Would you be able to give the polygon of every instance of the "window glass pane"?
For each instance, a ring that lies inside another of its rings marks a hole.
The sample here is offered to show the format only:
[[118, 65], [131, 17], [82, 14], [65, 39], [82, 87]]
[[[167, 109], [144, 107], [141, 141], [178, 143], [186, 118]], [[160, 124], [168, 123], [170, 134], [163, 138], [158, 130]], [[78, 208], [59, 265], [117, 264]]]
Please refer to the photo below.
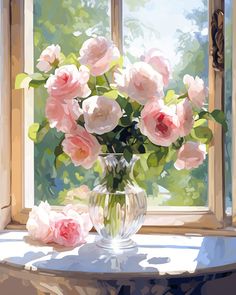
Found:
[[[124, 16], [123, 21], [124, 26], [123, 31], [124, 55], [127, 56], [126, 60], [126, 64], [137, 61], [144, 52], [152, 48], [156, 48], [160, 50], [165, 57], [169, 59], [173, 72], [172, 74], [173, 78], [167, 88], [171, 89], [175, 89], [181, 93], [185, 92], [182, 80], [185, 74], [189, 74], [193, 76], [197, 75], [204, 79], [205, 83], [208, 84], [208, 0], [168, 0], [124, 0], [123, 11]], [[163, 172], [156, 168], [144, 175], [140, 175], [139, 181], [146, 187], [149, 197], [148, 199], [150, 207], [159, 205], [184, 206], [207, 206], [208, 182], [208, 159], [197, 169], [190, 171], [184, 170], [178, 171], [173, 167], [173, 163], [166, 166]]]
[[232, 0], [226, 0], [225, 3], [225, 62], [225, 110], [229, 129], [225, 136], [225, 198], [226, 202], [225, 206], [227, 214], [231, 214], [232, 208], [232, 172], [231, 168], [232, 150]]
[[[102, 35], [110, 38], [110, 9], [109, 0], [102, 0], [98, 1], [94, 0], [34, 0], [34, 55], [35, 65], [40, 54], [48, 45], [57, 44], [61, 46], [63, 54], [72, 60], [79, 56], [79, 51], [83, 42], [90, 37], [96, 35]], [[97, 177], [96, 166], [94, 171], [76, 167], [71, 164], [67, 165], [63, 158], [61, 158], [55, 161], [55, 154], [60, 151], [54, 152], [55, 148], [60, 141], [61, 135], [53, 127], [40, 143], [35, 144], [34, 153], [35, 197], [35, 203], [38, 204], [40, 200], [46, 200], [53, 205], [61, 205], [73, 202], [74, 195], [80, 196], [82, 200], [84, 196], [83, 191], [86, 191], [86, 187], [82, 186], [81, 193], [74, 193], [72, 190], [84, 184], [92, 188]], [[43, 87], [39, 87], [35, 92], [34, 121], [41, 123], [45, 118], [45, 104], [47, 96], [47, 92]], [[72, 51], [75, 55], [71, 55]], [[75, 199], [76, 202], [80, 201]]]

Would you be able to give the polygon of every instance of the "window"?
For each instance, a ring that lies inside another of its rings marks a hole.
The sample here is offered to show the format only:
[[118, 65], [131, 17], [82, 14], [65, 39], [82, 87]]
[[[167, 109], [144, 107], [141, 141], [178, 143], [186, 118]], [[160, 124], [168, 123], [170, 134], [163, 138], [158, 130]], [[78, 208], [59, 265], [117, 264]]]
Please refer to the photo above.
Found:
[[[37, 62], [37, 58], [45, 47], [51, 44], [60, 44], [62, 48], [62, 52], [66, 55], [67, 60], [76, 59], [79, 55], [79, 51], [84, 41], [90, 37], [96, 34], [102, 35], [111, 38], [110, 20], [110, 6], [108, 0], [96, 1], [71, 1], [69, 5], [67, 1], [61, 1], [59, 5], [58, 0], [33, 0], [33, 35], [35, 66]], [[54, 150], [61, 140], [61, 135], [54, 129], [50, 129], [42, 142], [35, 144], [34, 153], [34, 173], [30, 173], [35, 176], [32, 183], [35, 183], [34, 190], [31, 194], [35, 198], [31, 198], [31, 202], [39, 203], [39, 201], [47, 199], [52, 205], [64, 205], [68, 202], [71, 202], [72, 189], [82, 185], [87, 185], [92, 187], [99, 174], [92, 169], [88, 170], [76, 167], [72, 164], [66, 165], [59, 156], [55, 162]], [[35, 89], [34, 98], [35, 96], [34, 119], [37, 122], [42, 122], [45, 117], [45, 104], [47, 96], [47, 91], [42, 87]], [[56, 13], [51, 13], [54, 7], [58, 7]], [[75, 202], [81, 202], [78, 198]], [[55, 170], [54, 163], [57, 165]]]
[[[209, 25], [208, 16], [208, 1], [181, 1], [178, 5], [174, 5], [174, 1], [150, 0], [142, 2], [125, 0], [123, 3], [123, 43], [124, 53], [127, 58], [127, 63], [137, 61], [144, 52], [154, 47], [159, 49], [169, 60], [172, 68], [172, 79], [167, 88], [178, 90], [184, 94], [184, 86], [182, 82], [183, 76], [187, 73], [193, 76], [197, 75], [204, 79], [205, 84], [208, 85], [208, 73], [209, 75], [208, 62], [209, 57], [208, 52], [209, 43], [208, 40], [208, 29]], [[147, 172], [148, 176], [144, 179], [144, 175], [140, 174], [139, 180], [149, 193], [149, 203], [152, 207], [163, 206], [198, 206], [203, 207], [208, 205], [208, 161], [206, 160], [199, 168], [191, 171], [182, 170], [178, 171], [171, 165], [166, 165], [164, 172], [160, 173], [154, 166], [152, 171]], [[177, 177], [180, 181], [175, 181]]]
[[[132, 62], [140, 56], [144, 50], [153, 47], [158, 47], [165, 53], [167, 48], [170, 61], [174, 65], [173, 80], [173, 86], [183, 87], [175, 83], [186, 73], [202, 76], [209, 85], [210, 90], [209, 101], [209, 110], [216, 108], [222, 109], [223, 72], [214, 70], [212, 56], [208, 54], [213, 45], [210, 37], [211, 19], [212, 13], [218, 8], [223, 9], [223, 1], [202, 0], [188, 1], [181, 1], [181, 5], [174, 6], [174, 0], [168, 2], [161, 0], [155, 1], [151, 0], [135, 1], [128, 0], [118, 1], [114, 0], [92, 1], [76, 0], [72, 1], [40, 0], [30, 0], [20, 1], [12, 0], [12, 65], [13, 81], [16, 74], [23, 71], [32, 72], [34, 67], [33, 61], [38, 57], [43, 48], [52, 43], [61, 45], [68, 59], [76, 58], [70, 52], [78, 53], [80, 47], [84, 40], [95, 34], [109, 36], [110, 35], [127, 57], [126, 63]], [[34, 91], [30, 90], [20, 91], [13, 90], [12, 105], [15, 112], [12, 118], [13, 142], [13, 152], [12, 197], [13, 217], [16, 221], [25, 222], [27, 217], [27, 208], [46, 198], [53, 205], [64, 205], [73, 195], [73, 191], [77, 186], [85, 184], [92, 187], [99, 171], [79, 169], [57, 160], [57, 169], [54, 168], [55, 157], [54, 148], [59, 139], [56, 131], [52, 130], [46, 134], [44, 140], [35, 145], [27, 137], [29, 122], [44, 120], [44, 101], [46, 97], [46, 91], [40, 87]], [[178, 172], [167, 166], [164, 173], [160, 173], [154, 168], [146, 178], [137, 180], [147, 188], [149, 196], [149, 210], [146, 220], [147, 225], [154, 225], [197, 228], [222, 228], [224, 219], [223, 166], [223, 137], [221, 127], [213, 125], [215, 145], [210, 147], [208, 160], [202, 167], [192, 172]], [[181, 179], [181, 183], [176, 183], [176, 178]]]

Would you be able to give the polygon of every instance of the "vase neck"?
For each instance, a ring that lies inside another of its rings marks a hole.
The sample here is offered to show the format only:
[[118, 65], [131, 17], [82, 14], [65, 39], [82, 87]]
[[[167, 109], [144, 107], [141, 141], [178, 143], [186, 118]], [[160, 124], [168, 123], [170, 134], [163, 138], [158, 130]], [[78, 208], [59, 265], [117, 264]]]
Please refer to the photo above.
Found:
[[134, 180], [133, 175], [133, 168], [135, 163], [138, 159], [139, 158], [135, 155], [133, 156], [130, 162], [126, 161], [122, 154], [109, 154], [105, 155], [102, 155], [100, 158], [102, 164], [103, 170], [103, 177], [101, 183], [106, 186], [107, 190], [111, 192], [120, 191], [124, 191], [125, 187], [128, 183], [133, 183]]

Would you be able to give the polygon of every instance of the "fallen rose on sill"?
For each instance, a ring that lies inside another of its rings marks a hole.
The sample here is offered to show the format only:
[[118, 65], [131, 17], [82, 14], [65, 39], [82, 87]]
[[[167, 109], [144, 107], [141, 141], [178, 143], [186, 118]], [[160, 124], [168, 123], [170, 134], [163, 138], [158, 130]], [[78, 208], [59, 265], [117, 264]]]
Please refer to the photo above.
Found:
[[81, 212], [80, 211], [77, 206], [69, 205], [65, 206], [61, 212], [53, 211], [47, 201], [46, 202], [42, 202], [37, 206], [33, 206], [32, 210], [29, 214], [29, 218], [26, 225], [29, 235], [33, 240], [37, 240], [46, 243], [52, 243], [52, 242], [68, 247], [73, 247], [82, 244], [87, 243], [85, 239], [92, 227], [92, 224], [89, 217], [89, 213]]

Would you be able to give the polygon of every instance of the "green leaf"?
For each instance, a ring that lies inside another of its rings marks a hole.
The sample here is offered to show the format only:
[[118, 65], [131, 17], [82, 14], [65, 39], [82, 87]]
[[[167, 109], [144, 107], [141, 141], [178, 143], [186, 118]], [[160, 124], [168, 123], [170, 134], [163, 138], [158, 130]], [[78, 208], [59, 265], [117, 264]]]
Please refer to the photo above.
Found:
[[129, 117], [122, 117], [120, 120], [121, 125], [125, 127], [130, 126], [132, 122]]
[[28, 75], [33, 79], [31, 80], [44, 81], [46, 80], [46, 78], [43, 74], [39, 73], [35, 73]]
[[109, 88], [104, 86], [96, 86], [97, 91], [101, 92], [100, 93], [100, 94], [104, 94], [109, 92]]
[[211, 115], [217, 123], [221, 124], [225, 132], [229, 131], [228, 130], [228, 127], [226, 119], [226, 117], [223, 111], [217, 109], [213, 111], [212, 110]]
[[133, 154], [131, 148], [127, 146], [124, 150], [123, 155], [125, 159], [128, 163], [130, 162], [133, 156]]
[[168, 148], [160, 147], [159, 150], [154, 152], [150, 154], [147, 160], [147, 163], [149, 167], [156, 167], [161, 164], [164, 164], [166, 156], [167, 156], [168, 152]]
[[114, 100], [118, 97], [118, 91], [116, 90], [112, 90], [108, 92], [106, 92], [103, 94], [104, 96]]
[[[84, 178], [85, 177], [81, 176], [77, 171], [75, 174], [76, 179], [81, 182]], [[66, 156], [67, 156], [67, 155], [66, 154]], [[70, 162], [71, 162], [71, 161], [70, 160]], [[67, 166], [67, 165], [66, 164], [66, 166]]]
[[177, 103], [177, 98], [178, 96], [176, 95], [174, 90], [168, 90], [166, 95], [164, 99], [165, 104], [169, 105], [170, 104]]
[[198, 115], [199, 119], [203, 119], [202, 118], [206, 119], [210, 120], [208, 119], [212, 119], [209, 112], [207, 111], [201, 111]]
[[181, 137], [179, 138], [173, 143], [172, 144], [172, 148], [175, 150], [179, 150], [183, 144], [184, 140], [184, 139], [185, 138]]
[[56, 147], [54, 151], [54, 155], [57, 157], [64, 152], [63, 151], [63, 150], [61, 145], [60, 145], [56, 146]]
[[205, 125], [207, 124], [207, 120], [205, 119], [199, 119], [194, 122], [194, 126], [193, 127], [195, 128], [200, 126]]
[[66, 154], [64, 153], [61, 145], [60, 145], [56, 146], [56, 147], [54, 151], [55, 159], [54, 164], [57, 169], [61, 167], [62, 164], [65, 164], [63, 165], [68, 166], [71, 162], [70, 157]]
[[45, 136], [48, 132], [50, 128], [48, 121], [44, 120], [41, 124], [37, 123], [33, 123], [29, 128], [28, 133], [28, 137], [36, 143], [38, 143], [42, 141]]
[[34, 123], [29, 127], [28, 132], [28, 137], [35, 142], [37, 141], [37, 134], [40, 127], [40, 124], [38, 123]]
[[168, 163], [174, 160], [175, 160], [176, 156], [176, 150], [170, 147], [168, 150], [168, 152], [165, 158], [165, 162]]
[[217, 109], [211, 112], [211, 113], [207, 111], [201, 111], [199, 114], [199, 119], [204, 118], [210, 120], [212, 120], [222, 125], [223, 128], [226, 133], [228, 131], [228, 127], [225, 115], [223, 111]]
[[93, 167], [93, 171], [97, 173], [101, 176], [103, 172], [102, 166], [100, 161], [98, 160], [97, 160], [94, 165]]
[[29, 83], [29, 87], [36, 88], [37, 88], [42, 85], [45, 84], [45, 80], [31, 80]]
[[[106, 82], [104, 76], [103, 75], [101, 76], [97, 76], [96, 79], [96, 85], [100, 85], [101, 86], [105, 84]], [[106, 87], [106, 89], [110, 90], [109, 89], [109, 88]]]
[[111, 131], [107, 133], [106, 136], [107, 140], [111, 142], [113, 141], [116, 136], [116, 133]]
[[48, 79], [49, 75], [47, 75], [39, 73], [34, 73], [29, 75], [29, 76], [31, 79], [31, 81], [29, 83], [29, 87], [36, 88], [37, 88], [42, 85], [45, 84], [46, 80]]
[[191, 136], [195, 139], [201, 142], [201, 143], [208, 144], [210, 143], [213, 137], [213, 135], [211, 129], [208, 127], [198, 126], [200, 127], [193, 128], [191, 132]]
[[126, 109], [125, 108], [128, 102], [126, 98], [120, 95], [118, 95], [117, 100], [118, 103], [122, 109]]
[[125, 111], [128, 117], [129, 116], [130, 117], [133, 111], [133, 110], [132, 106], [130, 102], [127, 102], [125, 109]]
[[17, 75], [15, 81], [15, 89], [28, 88], [29, 83], [31, 80], [31, 79], [28, 74], [24, 73], [21, 73]]
[[[142, 155], [140, 158], [140, 160], [138, 162], [140, 163], [140, 167], [141, 169], [142, 170], [146, 173], [149, 169], [147, 162], [147, 160], [146, 155]], [[140, 172], [140, 170], [138, 170], [137, 169], [137, 173], [138, 175], [138, 171]], [[145, 173], [144, 175], [144, 180], [145, 178]]]
[[59, 159], [59, 157], [63, 152], [62, 147], [63, 146], [59, 145], [55, 147], [54, 152], [55, 157], [54, 164], [57, 169], [62, 165], [62, 163]]
[[147, 161], [148, 166], [151, 167], [157, 167], [159, 162], [158, 158], [156, 153], [151, 153], [148, 158]]
[[41, 126], [38, 132], [37, 137], [37, 141], [38, 143], [42, 141], [43, 140], [45, 136], [48, 132], [50, 129], [49, 123], [47, 121], [45, 124], [41, 125]]
[[188, 96], [188, 92], [187, 92], [183, 94], [179, 96], [178, 95], [178, 99], [181, 99], [189, 97]]
[[58, 160], [61, 162], [66, 166], [68, 166], [71, 162], [71, 160], [69, 156], [63, 152], [63, 154], [62, 152], [59, 156], [58, 154]]

